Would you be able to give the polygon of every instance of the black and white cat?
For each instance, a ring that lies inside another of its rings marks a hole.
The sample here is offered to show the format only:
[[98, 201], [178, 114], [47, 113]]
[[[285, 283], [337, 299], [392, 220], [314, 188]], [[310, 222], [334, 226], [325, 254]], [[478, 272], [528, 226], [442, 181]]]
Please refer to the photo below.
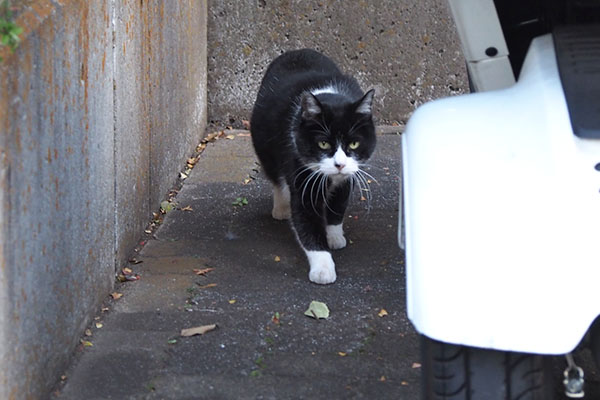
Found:
[[340, 249], [346, 246], [342, 223], [351, 193], [355, 185], [366, 190], [367, 176], [360, 168], [374, 151], [376, 139], [372, 113], [373, 90], [363, 93], [355, 79], [342, 73], [332, 60], [314, 50], [305, 49], [283, 53], [270, 64], [260, 86], [250, 122], [253, 145], [267, 177], [274, 183], [272, 217], [281, 220], [291, 218], [296, 236], [307, 256], [310, 265], [309, 280], [322, 285], [336, 281], [335, 265], [329, 249]]

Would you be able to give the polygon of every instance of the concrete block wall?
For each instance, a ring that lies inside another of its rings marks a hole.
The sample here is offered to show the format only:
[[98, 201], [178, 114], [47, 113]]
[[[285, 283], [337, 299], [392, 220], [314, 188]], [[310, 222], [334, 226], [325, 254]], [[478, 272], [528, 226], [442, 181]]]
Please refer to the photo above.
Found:
[[261, 78], [269, 62], [286, 50], [308, 47], [324, 52], [336, 61], [342, 70], [355, 76], [363, 88], [376, 87], [375, 115], [380, 123], [404, 123], [418, 105], [433, 99], [462, 93], [467, 90], [465, 66], [455, 28], [444, 0], [380, 0], [376, 1], [356, 0], [209, 0], [208, 26], [209, 54], [209, 120], [216, 124], [240, 126], [241, 120], [249, 118]]
[[17, 23], [24, 28], [21, 45], [14, 54], [2, 51], [4, 62], [0, 64], [0, 373], [0, 399], [36, 399], [46, 397], [64, 369], [83, 329], [100, 302], [111, 291], [116, 270], [123, 264], [160, 201], [174, 182], [181, 167], [203, 134], [206, 120], [206, 27], [207, 5], [205, 1], [114, 0], [99, 2], [80, 0], [29, 0], [18, 3]]

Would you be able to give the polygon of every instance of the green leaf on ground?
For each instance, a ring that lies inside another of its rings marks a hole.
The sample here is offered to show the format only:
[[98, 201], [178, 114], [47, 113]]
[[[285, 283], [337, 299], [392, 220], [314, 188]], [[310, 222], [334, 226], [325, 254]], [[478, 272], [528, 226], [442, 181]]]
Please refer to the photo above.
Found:
[[165, 214], [175, 209], [175, 205], [172, 203], [166, 200], [162, 202], [161, 203], [161, 212]]
[[237, 197], [233, 203], [232, 201], [232, 205], [237, 206], [244, 206], [248, 204], [248, 202], [247, 198], [243, 197]]
[[325, 319], [329, 317], [330, 312], [326, 304], [322, 302], [316, 301], [311, 301], [309, 308], [305, 311], [304, 315], [317, 319]]

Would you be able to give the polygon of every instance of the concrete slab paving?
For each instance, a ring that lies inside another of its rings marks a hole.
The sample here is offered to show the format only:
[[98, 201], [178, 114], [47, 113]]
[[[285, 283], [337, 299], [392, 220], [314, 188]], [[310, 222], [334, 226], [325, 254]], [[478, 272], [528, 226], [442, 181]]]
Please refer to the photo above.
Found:
[[[371, 184], [373, 198], [368, 211], [366, 202], [356, 196], [346, 218], [345, 228], [349, 242], [347, 248], [334, 252], [339, 278], [334, 285], [321, 286], [308, 282], [308, 264], [287, 223], [271, 219], [271, 189], [256, 163], [250, 138], [242, 133], [229, 140], [223, 138], [209, 145], [176, 198], [180, 208], [191, 207], [192, 211], [175, 210], [169, 213], [154, 237], [148, 241], [137, 258], [142, 263], [130, 266], [142, 279], [116, 287], [123, 297], [108, 304], [109, 310], [98, 314], [102, 328], [91, 326], [92, 336], [83, 338], [94, 345], [81, 347], [77, 362], [66, 372], [65, 381], [53, 396], [60, 399], [194, 399], [370, 398], [416, 399], [419, 391], [418, 338], [405, 314], [404, 269], [402, 253], [397, 246], [396, 232], [398, 204], [400, 135], [379, 136], [379, 144], [368, 171], [378, 181]], [[312, 300], [325, 302], [332, 313], [328, 319], [318, 321], [303, 314]], [[201, 336], [180, 337], [180, 329], [216, 323], [218, 328]], [[249, 200], [246, 206], [231, 205], [238, 196]], [[215, 268], [204, 276], [195, 274], [194, 269]], [[387, 316], [378, 316], [382, 309], [387, 311]]]

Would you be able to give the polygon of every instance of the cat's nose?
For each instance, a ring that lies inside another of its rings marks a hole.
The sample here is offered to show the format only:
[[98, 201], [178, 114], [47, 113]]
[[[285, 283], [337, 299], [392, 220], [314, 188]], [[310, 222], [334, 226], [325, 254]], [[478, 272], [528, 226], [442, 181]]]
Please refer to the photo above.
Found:
[[335, 163], [334, 165], [339, 171], [344, 170], [342, 169], [346, 166], [345, 164], [341, 164]]

